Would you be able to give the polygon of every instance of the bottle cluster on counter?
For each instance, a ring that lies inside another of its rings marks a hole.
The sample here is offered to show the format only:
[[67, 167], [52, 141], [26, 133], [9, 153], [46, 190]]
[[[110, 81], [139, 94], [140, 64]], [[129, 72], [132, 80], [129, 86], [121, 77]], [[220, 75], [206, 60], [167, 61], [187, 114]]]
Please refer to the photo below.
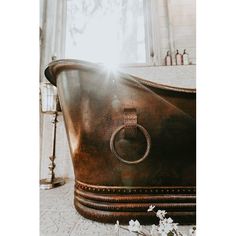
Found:
[[180, 54], [178, 49], [177, 51], [176, 49], [176, 53], [174, 59], [173, 61], [173, 59], [171, 55], [170, 56], [170, 51], [167, 51], [167, 54], [165, 58], [165, 64], [166, 66], [177, 65], [187, 65], [191, 64], [189, 62], [189, 56], [186, 52], [186, 49], [184, 49], [183, 54]]

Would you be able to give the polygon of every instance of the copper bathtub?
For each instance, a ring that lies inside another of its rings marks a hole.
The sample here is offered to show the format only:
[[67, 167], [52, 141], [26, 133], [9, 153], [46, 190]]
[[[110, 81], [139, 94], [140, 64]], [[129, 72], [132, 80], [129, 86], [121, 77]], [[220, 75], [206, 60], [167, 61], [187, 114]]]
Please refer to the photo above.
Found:
[[146, 211], [150, 205], [154, 205], [159, 209], [167, 210], [169, 216], [178, 222], [188, 224], [195, 223], [196, 207], [196, 130], [195, 113], [196, 91], [191, 89], [172, 87], [150, 82], [122, 73], [116, 73], [110, 72], [100, 65], [76, 60], [59, 60], [51, 62], [45, 71], [46, 78], [57, 88], [66, 128], [75, 175], [74, 204], [79, 213], [85, 217], [97, 221], [115, 223], [117, 219], [122, 223], [127, 223], [131, 219], [137, 219], [144, 224], [153, 223], [156, 219], [154, 214]]

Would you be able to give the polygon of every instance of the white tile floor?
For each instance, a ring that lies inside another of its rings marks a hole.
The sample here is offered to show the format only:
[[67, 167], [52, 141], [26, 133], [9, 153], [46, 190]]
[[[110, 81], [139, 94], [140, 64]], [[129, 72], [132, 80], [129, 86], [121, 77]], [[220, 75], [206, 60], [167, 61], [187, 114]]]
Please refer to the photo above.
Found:
[[[73, 192], [74, 184], [73, 180], [67, 180], [65, 185], [54, 189], [48, 190], [40, 190], [40, 236], [105, 236], [109, 236], [116, 235], [114, 231], [114, 225], [110, 224], [104, 224], [93, 221], [86, 219], [79, 214], [75, 209], [73, 205]], [[192, 226], [179, 226], [180, 231], [188, 235], [189, 230]], [[119, 236], [130, 236], [135, 234], [127, 232], [128, 231], [121, 230]], [[146, 229], [150, 229], [150, 226], [145, 226]]]

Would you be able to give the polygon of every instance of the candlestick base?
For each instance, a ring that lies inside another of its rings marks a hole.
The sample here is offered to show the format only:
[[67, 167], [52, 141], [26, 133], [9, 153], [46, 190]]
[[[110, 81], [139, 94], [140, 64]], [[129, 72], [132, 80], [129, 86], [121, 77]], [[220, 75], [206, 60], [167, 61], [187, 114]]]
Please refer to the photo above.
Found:
[[40, 182], [40, 189], [46, 190], [54, 188], [61, 186], [65, 184], [65, 180], [64, 179], [59, 177], [60, 178], [54, 178], [51, 182], [51, 179], [41, 179]]

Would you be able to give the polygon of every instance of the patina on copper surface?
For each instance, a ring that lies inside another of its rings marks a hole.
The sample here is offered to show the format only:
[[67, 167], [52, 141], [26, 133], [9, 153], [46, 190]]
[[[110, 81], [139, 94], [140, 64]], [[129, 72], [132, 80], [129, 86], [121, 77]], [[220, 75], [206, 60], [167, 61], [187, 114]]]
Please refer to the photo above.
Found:
[[57, 86], [60, 101], [68, 137], [75, 175], [75, 193], [74, 204], [79, 213], [88, 218], [102, 222], [108, 222], [115, 223], [117, 219], [122, 223], [127, 223], [132, 218], [148, 224], [152, 223], [157, 219], [153, 214], [146, 211], [150, 204], [156, 205], [158, 209], [163, 209], [178, 222], [188, 224], [195, 223], [196, 207], [196, 136], [195, 111], [196, 91], [191, 89], [172, 87], [149, 82], [121, 73], [114, 74], [107, 71], [100, 65], [74, 60], [59, 60], [50, 63], [45, 72], [46, 76], [51, 83]]

